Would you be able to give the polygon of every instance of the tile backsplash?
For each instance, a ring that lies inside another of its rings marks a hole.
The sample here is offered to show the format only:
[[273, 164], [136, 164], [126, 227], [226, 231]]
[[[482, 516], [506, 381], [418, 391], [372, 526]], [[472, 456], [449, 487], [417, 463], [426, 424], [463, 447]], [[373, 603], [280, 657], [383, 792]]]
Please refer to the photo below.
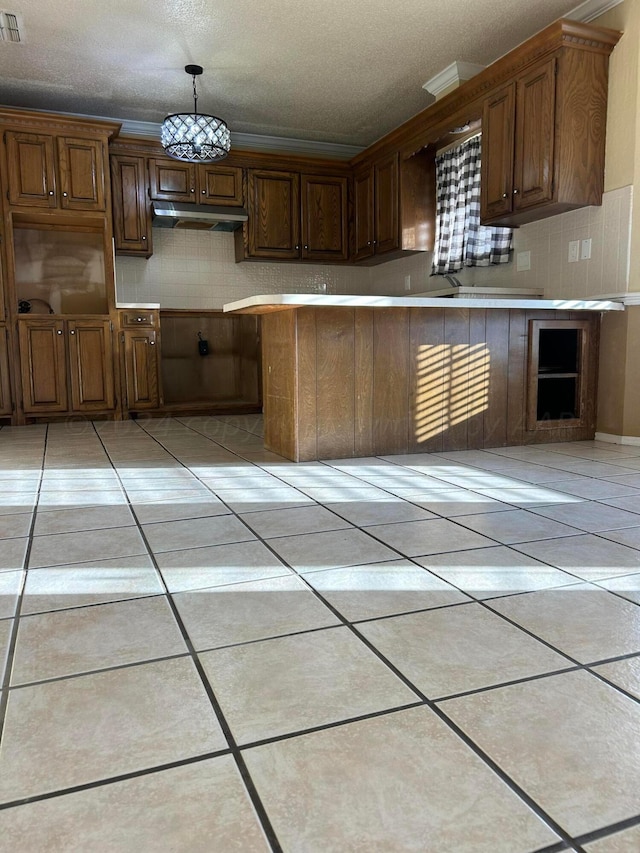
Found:
[[116, 281], [118, 300], [122, 302], [157, 302], [164, 308], [205, 309], [219, 309], [226, 303], [261, 294], [290, 292], [311, 293], [365, 293], [369, 291], [370, 270], [352, 266], [263, 262], [235, 263], [233, 234], [180, 229], [155, 229], [153, 233], [154, 253], [150, 259], [116, 257]]
[[[162, 308], [219, 309], [223, 304], [255, 295], [286, 292], [409, 295], [446, 287], [442, 277], [430, 275], [431, 253], [421, 253], [371, 267], [263, 262], [235, 263], [233, 234], [184, 230], [154, 229], [154, 253], [151, 259], [116, 257], [117, 300], [124, 302], [159, 302]], [[602, 206], [579, 209], [524, 226], [514, 231], [514, 259], [510, 264], [462, 270], [457, 276], [464, 285], [542, 288], [548, 298], [595, 298], [626, 294], [628, 290], [632, 205], [632, 187], [628, 186], [605, 193]], [[569, 242], [591, 238], [591, 259], [568, 263]], [[529, 252], [531, 270], [517, 272], [515, 258], [518, 252]]]

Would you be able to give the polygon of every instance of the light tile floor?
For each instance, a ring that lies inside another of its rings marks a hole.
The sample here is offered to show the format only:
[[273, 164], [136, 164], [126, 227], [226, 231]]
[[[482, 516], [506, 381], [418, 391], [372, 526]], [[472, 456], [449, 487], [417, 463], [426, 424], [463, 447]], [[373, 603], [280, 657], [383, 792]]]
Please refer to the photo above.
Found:
[[639, 853], [640, 833], [640, 448], [593, 442], [293, 464], [263, 449], [260, 416], [27, 426], [0, 429], [0, 852], [63, 851], [225, 851], [493, 853]]

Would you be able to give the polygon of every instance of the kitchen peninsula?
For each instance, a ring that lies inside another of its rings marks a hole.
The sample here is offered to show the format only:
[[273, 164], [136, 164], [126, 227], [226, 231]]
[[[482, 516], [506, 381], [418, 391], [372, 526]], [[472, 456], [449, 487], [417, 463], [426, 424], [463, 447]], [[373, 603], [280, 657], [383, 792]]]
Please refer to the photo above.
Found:
[[388, 454], [431, 452], [593, 438], [595, 426], [599, 328], [601, 311], [625, 310], [622, 304], [605, 301], [500, 299], [456, 299], [455, 307], [439, 298], [290, 294], [253, 297], [225, 305], [224, 312], [262, 314], [262, 352], [265, 447], [293, 461]]

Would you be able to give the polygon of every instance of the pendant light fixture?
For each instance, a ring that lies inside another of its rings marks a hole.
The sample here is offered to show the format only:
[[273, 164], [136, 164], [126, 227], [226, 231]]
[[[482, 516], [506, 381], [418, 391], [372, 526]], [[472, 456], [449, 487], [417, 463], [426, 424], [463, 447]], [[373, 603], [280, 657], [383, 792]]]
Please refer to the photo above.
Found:
[[196, 77], [202, 74], [203, 68], [197, 65], [186, 65], [184, 71], [193, 78], [194, 113], [179, 113], [168, 115], [163, 121], [161, 131], [161, 144], [168, 155], [177, 160], [206, 163], [222, 159], [227, 156], [230, 149], [230, 134], [226, 123], [218, 117], [197, 113], [197, 100]]

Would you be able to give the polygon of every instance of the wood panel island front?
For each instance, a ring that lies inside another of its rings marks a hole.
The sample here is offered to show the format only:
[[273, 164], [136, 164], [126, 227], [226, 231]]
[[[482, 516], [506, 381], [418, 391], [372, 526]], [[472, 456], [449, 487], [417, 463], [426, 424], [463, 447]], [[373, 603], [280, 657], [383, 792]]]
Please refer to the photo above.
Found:
[[439, 298], [285, 294], [253, 297], [223, 306], [225, 312], [262, 314], [262, 353], [265, 447], [293, 461], [471, 449], [544, 442], [593, 439], [595, 432], [598, 344], [601, 311], [624, 310], [623, 304], [605, 301], [496, 299], [469, 298], [450, 301]]

